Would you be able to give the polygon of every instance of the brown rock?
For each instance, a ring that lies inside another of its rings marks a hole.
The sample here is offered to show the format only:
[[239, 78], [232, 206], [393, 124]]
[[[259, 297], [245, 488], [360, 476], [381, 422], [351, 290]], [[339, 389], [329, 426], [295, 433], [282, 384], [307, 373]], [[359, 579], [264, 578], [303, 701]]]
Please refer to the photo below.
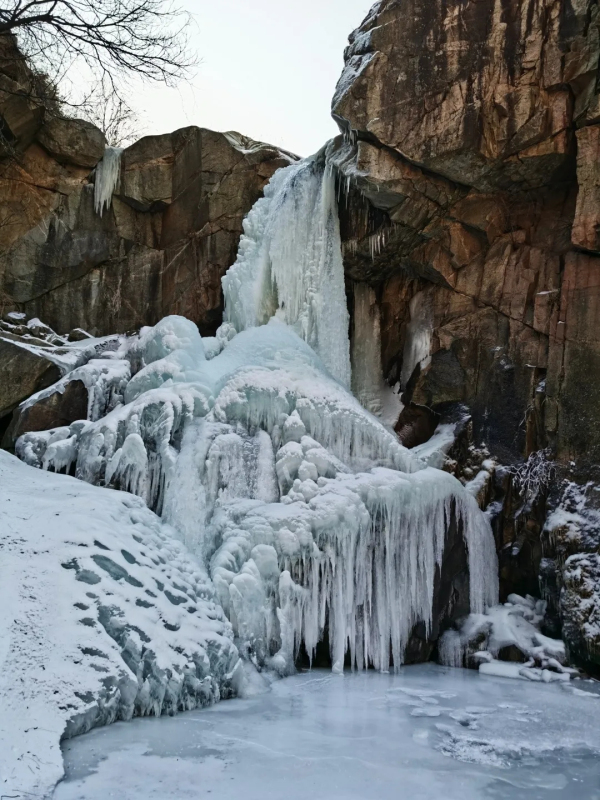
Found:
[[574, 97], [576, 115], [585, 114], [594, 90], [597, 61], [597, 29], [587, 23], [596, 5], [590, 0], [564, 9], [559, 0], [514, 0], [500, 5], [494, 0], [473, 3], [412, 0], [385, 0], [375, 6], [351, 39], [345, 55], [346, 65], [333, 100], [333, 114], [343, 127], [395, 151], [413, 163], [484, 191], [545, 186], [572, 160]]
[[74, 421], [87, 419], [88, 391], [81, 380], [73, 380], [66, 383], [63, 391], [55, 391], [31, 405], [17, 408], [13, 413], [12, 419], [2, 442], [3, 448], [12, 448], [20, 435], [34, 431], [42, 431], [69, 425]]
[[578, 152], [577, 157], [577, 179], [579, 187], [575, 217], [572, 230], [572, 240], [574, 245], [592, 251], [600, 252], [600, 125], [595, 125], [582, 128], [577, 131]]
[[92, 124], [84, 120], [70, 119], [47, 114], [44, 124], [38, 134], [37, 139], [44, 149], [60, 163], [66, 163], [82, 167], [93, 168], [102, 157], [106, 144], [105, 138], [101, 131]]
[[13, 410], [17, 405], [34, 393], [49, 386], [58, 380], [61, 374], [59, 367], [43, 354], [43, 347], [28, 346], [18, 337], [5, 334], [0, 335], [0, 420]]
[[235, 259], [243, 220], [275, 170], [290, 163], [292, 157], [276, 149], [235, 134], [221, 134], [197, 128], [187, 128], [165, 136], [147, 137], [124, 151], [120, 189], [109, 210], [100, 218], [94, 210], [92, 185], [87, 183], [89, 170], [72, 163], [85, 160], [78, 142], [73, 143], [74, 154], [54, 157], [37, 144], [30, 145], [19, 162], [0, 166], [0, 182], [11, 202], [4, 207], [10, 218], [0, 229], [0, 286], [7, 308], [18, 306], [63, 332], [80, 326], [94, 335], [123, 332], [154, 323], [167, 314], [178, 313], [197, 321], [203, 333], [212, 332], [220, 322], [222, 304], [220, 278]]

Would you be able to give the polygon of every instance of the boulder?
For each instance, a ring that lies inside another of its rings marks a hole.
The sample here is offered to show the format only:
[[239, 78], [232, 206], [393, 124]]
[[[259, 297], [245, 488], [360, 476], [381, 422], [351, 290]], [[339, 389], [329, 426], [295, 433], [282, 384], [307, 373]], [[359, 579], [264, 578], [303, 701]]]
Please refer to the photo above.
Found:
[[0, 382], [0, 426], [3, 420], [16, 406], [34, 393], [55, 383], [61, 377], [61, 371], [59, 367], [49, 356], [44, 353], [44, 348], [26, 343], [23, 339], [3, 332], [0, 336], [0, 374], [2, 378]]
[[43, 431], [69, 425], [75, 421], [87, 419], [88, 405], [88, 391], [84, 384], [81, 380], [72, 380], [65, 384], [61, 391], [55, 391], [44, 396], [31, 405], [26, 403], [16, 409], [2, 441], [2, 447], [6, 449], [12, 449], [19, 436], [31, 432]]
[[67, 163], [82, 167], [93, 168], [102, 157], [106, 144], [104, 134], [94, 125], [84, 120], [64, 118], [57, 115], [46, 115], [45, 121], [36, 138], [43, 148], [60, 163]]

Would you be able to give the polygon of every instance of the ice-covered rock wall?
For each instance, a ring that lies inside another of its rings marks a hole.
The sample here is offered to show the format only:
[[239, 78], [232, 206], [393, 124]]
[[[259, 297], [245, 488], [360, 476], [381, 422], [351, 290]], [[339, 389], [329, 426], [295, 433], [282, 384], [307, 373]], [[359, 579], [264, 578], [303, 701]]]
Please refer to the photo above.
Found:
[[34, 466], [71, 473], [89, 482], [126, 490], [142, 497], [167, 520], [207, 566], [221, 604], [232, 623], [239, 651], [256, 663], [289, 673], [302, 645], [311, 657], [327, 632], [333, 667], [341, 671], [348, 651], [355, 666], [399, 667], [415, 624], [431, 627], [436, 576], [441, 568], [447, 529], [455, 522], [461, 530], [469, 555], [471, 609], [479, 613], [497, 600], [497, 565], [492, 533], [474, 498], [452, 476], [428, 466], [402, 446], [393, 432], [362, 407], [350, 392], [348, 323], [333, 174], [319, 156], [280, 171], [248, 217], [237, 261], [225, 278], [226, 320], [214, 338], [201, 338], [194, 323], [173, 316], [122, 341], [118, 350], [103, 353], [105, 402], [95, 396], [88, 419], [53, 431], [26, 434], [16, 443], [19, 456]]

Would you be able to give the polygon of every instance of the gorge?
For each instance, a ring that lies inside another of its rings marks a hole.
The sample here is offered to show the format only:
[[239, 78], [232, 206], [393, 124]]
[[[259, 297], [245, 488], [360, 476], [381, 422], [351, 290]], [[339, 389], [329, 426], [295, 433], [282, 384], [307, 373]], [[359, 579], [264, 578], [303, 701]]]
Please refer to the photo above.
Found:
[[[402, 665], [434, 660], [446, 666], [479, 668], [480, 673], [562, 683], [600, 674], [599, 347], [598, 63], [600, 52], [599, 6], [590, 0], [379, 1], [352, 35], [332, 107], [342, 133], [306, 160], [242, 136], [193, 128], [143, 139], [124, 149], [106, 148], [102, 134], [87, 123], [48, 115], [15, 89], [28, 81], [27, 65], [1, 56], [0, 114], [12, 148], [0, 162], [1, 211], [0, 435], [3, 549], [2, 596], [9, 613], [0, 634], [1, 694], [11, 726], [0, 729], [0, 771], [16, 789], [47, 795], [63, 774], [59, 740], [112, 721], [193, 709], [233, 695], [250, 696], [258, 685], [310, 665], [398, 672]], [[26, 772], [27, 753], [44, 752], [46, 765]]]

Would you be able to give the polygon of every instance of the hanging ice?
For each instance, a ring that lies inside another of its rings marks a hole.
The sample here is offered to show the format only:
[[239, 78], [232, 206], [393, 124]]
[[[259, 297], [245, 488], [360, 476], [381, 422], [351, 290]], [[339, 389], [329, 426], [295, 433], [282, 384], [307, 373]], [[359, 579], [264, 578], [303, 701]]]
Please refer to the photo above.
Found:
[[103, 157], [96, 167], [95, 175], [94, 194], [94, 206], [96, 213], [102, 216], [104, 211], [108, 209], [112, 202], [113, 193], [117, 190], [120, 178], [122, 149], [115, 147], [106, 147]]
[[492, 533], [474, 498], [452, 476], [425, 465], [350, 394], [348, 322], [335, 198], [335, 179], [321, 155], [279, 171], [247, 219], [237, 261], [223, 280], [227, 320], [215, 338], [202, 340], [193, 322], [172, 316], [124, 341], [119, 350], [104, 357], [120, 365], [118, 390], [109, 399], [96, 396], [92, 407], [109, 409], [108, 414], [49, 432], [25, 434], [16, 445], [19, 455], [31, 464], [48, 469], [73, 471], [78, 478], [136, 493], [176, 528], [184, 541], [207, 564], [218, 598], [233, 626], [238, 646], [246, 657], [284, 672], [292, 670], [301, 645], [310, 655], [328, 632], [334, 669], [341, 669], [348, 651], [356, 667], [398, 668], [415, 623], [431, 624], [436, 571], [441, 566], [447, 529], [454, 523], [461, 529], [469, 557], [472, 611], [480, 612], [497, 600], [497, 567]]

